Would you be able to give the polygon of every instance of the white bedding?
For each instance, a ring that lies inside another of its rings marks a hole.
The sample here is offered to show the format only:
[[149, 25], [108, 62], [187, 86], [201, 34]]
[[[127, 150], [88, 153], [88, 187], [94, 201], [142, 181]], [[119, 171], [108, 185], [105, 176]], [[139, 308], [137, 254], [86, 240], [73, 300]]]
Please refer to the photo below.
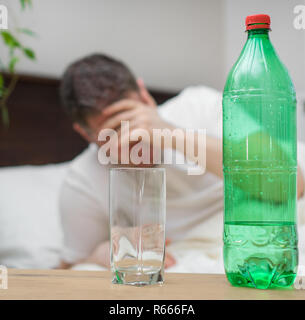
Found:
[[[59, 188], [64, 176], [68, 163], [54, 165], [38, 166], [25, 166], [0, 169], [0, 263], [8, 267], [25, 268], [53, 268], [59, 263], [62, 244], [62, 232], [57, 204]], [[175, 256], [178, 263], [166, 271], [171, 272], [216, 273], [224, 273], [222, 258], [222, 242], [223, 220], [222, 212], [219, 213], [203, 224], [196, 227], [187, 237], [187, 241], [173, 243], [166, 249]], [[298, 202], [299, 235], [300, 265], [305, 265], [305, 199]], [[103, 268], [93, 265], [78, 265], [73, 269], [84, 270], [102, 270]]]
[[67, 164], [38, 166], [25, 166], [5, 168], [0, 168], [0, 263], [8, 267], [27, 268], [51, 268], [57, 266], [59, 262], [59, 256], [62, 245], [62, 233], [57, 204], [59, 188], [67, 168]]

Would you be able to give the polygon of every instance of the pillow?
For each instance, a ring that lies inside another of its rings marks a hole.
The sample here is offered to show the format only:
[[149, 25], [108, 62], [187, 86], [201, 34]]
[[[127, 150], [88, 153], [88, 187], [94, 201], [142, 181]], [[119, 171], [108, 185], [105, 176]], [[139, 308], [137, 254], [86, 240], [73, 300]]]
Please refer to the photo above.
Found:
[[60, 253], [62, 246], [63, 238], [58, 207], [58, 193], [68, 165], [66, 162], [62, 164], [37, 166], [25, 166], [0, 168], [0, 264], [13, 268], [32, 268], [39, 269], [56, 267], [60, 261]]

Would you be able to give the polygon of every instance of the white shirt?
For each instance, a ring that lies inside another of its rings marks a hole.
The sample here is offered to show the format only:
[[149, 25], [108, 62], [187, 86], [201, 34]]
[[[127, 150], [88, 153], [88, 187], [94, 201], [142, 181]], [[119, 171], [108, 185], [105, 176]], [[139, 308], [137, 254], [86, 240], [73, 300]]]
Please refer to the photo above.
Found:
[[[109, 240], [108, 196], [109, 192], [109, 167], [98, 163], [97, 146], [91, 144], [85, 151], [73, 160], [61, 190], [60, 204], [64, 233], [64, 247], [62, 259], [69, 263], [74, 263], [89, 256], [100, 243]], [[166, 210], [166, 237], [173, 241], [183, 239], [196, 226], [223, 209], [223, 181], [208, 171], [202, 175], [187, 175], [186, 166], [171, 165], [166, 167], [167, 201]], [[177, 127], [199, 129], [207, 129], [207, 135], [221, 137], [222, 127], [222, 98], [220, 92], [206, 87], [199, 86], [186, 89], [176, 97], [167, 102], [158, 108], [160, 116]]]

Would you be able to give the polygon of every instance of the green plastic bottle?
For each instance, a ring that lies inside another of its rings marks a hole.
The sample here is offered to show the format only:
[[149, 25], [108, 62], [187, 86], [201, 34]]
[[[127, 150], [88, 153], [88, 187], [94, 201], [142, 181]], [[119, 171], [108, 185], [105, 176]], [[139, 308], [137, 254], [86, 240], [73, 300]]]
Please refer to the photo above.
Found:
[[296, 96], [293, 84], [287, 70], [281, 62], [269, 39], [270, 19], [269, 15], [255, 15], [246, 17], [248, 38], [239, 58], [230, 72], [223, 92], [223, 165], [225, 186], [224, 245], [224, 264], [227, 278], [232, 285], [252, 287], [263, 289], [278, 287], [286, 287], [292, 285], [295, 279], [298, 261], [296, 218], [297, 192], [296, 188], [297, 170]]

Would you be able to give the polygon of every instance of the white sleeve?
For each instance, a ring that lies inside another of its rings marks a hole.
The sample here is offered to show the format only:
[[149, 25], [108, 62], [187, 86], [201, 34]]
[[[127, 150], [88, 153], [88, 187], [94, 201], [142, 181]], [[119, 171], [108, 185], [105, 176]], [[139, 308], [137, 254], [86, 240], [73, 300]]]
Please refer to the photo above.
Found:
[[62, 185], [59, 202], [64, 236], [64, 247], [62, 253], [62, 261], [69, 263], [76, 263], [80, 260], [87, 258], [98, 245], [103, 242], [109, 240], [109, 224], [105, 215], [100, 211], [102, 210], [97, 201], [92, 196], [89, 189], [87, 190], [84, 182], [76, 184], [72, 184], [66, 181]]
[[158, 109], [160, 116], [177, 127], [195, 129], [207, 129], [207, 134], [216, 137], [221, 138], [222, 134], [222, 95], [218, 90], [203, 86], [197, 86], [195, 87], [190, 87], [185, 89], [177, 96], [161, 105]]

